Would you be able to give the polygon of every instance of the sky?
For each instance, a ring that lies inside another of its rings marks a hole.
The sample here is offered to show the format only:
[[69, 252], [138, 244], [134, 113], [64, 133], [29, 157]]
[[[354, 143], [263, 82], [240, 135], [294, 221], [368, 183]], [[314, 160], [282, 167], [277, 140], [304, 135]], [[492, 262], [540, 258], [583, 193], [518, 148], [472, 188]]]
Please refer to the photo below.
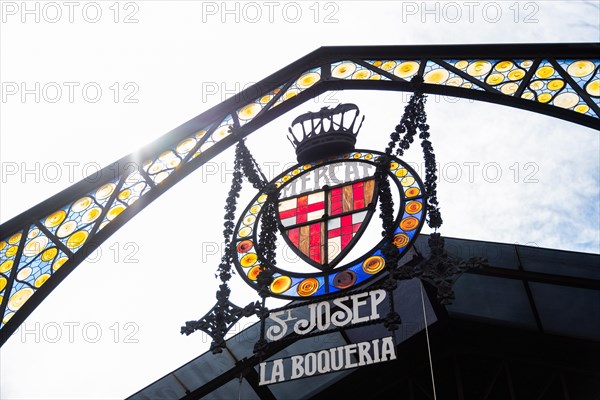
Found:
[[[4, 222], [138, 148], [319, 47], [339, 45], [398, 45], [588, 42], [600, 40], [600, 5], [597, 1], [397, 2], [390, 1], [254, 2], [141, 1], [1, 2], [0, 77], [4, 90], [0, 108], [0, 222]], [[187, 337], [178, 333], [183, 322], [201, 317], [212, 306], [219, 281], [213, 275], [219, 261], [224, 200], [228, 192], [233, 153], [231, 148], [169, 190], [120, 229], [53, 291], [0, 350], [0, 399], [111, 399], [127, 397], [207, 350], [211, 340], [199, 332]], [[426, 107], [440, 172], [438, 194], [445, 223], [440, 231], [447, 236], [599, 254], [600, 143], [597, 131], [531, 112], [469, 100], [430, 96]], [[402, 93], [348, 91], [327, 93], [281, 116], [249, 137], [246, 143], [269, 178], [274, 176], [296, 159], [285, 134], [296, 115], [345, 102], [357, 103], [366, 118], [356, 147], [383, 150], [389, 134], [399, 120], [409, 96]], [[242, 306], [256, 296], [236, 275], [231, 280], [232, 300]], [[423, 176], [422, 155], [417, 145], [405, 157]], [[5, 95], [6, 84], [32, 90], [29, 95]], [[243, 208], [255, 192], [246, 184], [239, 206]], [[234, 332], [253, 322], [243, 319]]]

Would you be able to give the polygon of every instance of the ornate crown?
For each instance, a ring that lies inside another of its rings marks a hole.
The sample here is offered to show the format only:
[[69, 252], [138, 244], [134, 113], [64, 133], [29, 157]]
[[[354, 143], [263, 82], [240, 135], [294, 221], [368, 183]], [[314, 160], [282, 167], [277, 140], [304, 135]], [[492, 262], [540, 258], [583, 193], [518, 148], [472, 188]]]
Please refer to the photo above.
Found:
[[[309, 112], [301, 115], [296, 118], [289, 129], [290, 134], [288, 138], [294, 147], [296, 152], [298, 162], [302, 164], [346, 153], [354, 150], [356, 139], [365, 117], [363, 116], [358, 127], [354, 133], [354, 127], [359, 114], [359, 108], [354, 104], [338, 104], [335, 108], [324, 107], [319, 112]], [[295, 135], [292, 128], [299, 124], [302, 128], [302, 135], [299, 141]], [[350, 112], [350, 117], [345, 115]]]

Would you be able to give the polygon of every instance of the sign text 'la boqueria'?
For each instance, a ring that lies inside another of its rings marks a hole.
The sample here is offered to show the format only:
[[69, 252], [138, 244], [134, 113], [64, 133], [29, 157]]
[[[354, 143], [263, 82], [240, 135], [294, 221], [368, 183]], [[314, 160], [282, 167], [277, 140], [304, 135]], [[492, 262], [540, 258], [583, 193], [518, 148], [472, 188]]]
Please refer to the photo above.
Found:
[[300, 355], [295, 355], [288, 358], [282, 358], [260, 363], [259, 367], [260, 373], [259, 385], [265, 385], [312, 376], [316, 374], [323, 374], [396, 359], [395, 348], [392, 337], [388, 336], [381, 339], [360, 342]]

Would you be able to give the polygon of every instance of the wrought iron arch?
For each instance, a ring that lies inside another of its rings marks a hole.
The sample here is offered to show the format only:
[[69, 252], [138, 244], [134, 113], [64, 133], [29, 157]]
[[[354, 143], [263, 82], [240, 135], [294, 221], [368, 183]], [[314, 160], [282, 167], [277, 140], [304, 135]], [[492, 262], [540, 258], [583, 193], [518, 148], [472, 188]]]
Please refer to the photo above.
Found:
[[351, 89], [400, 91], [412, 92], [415, 87], [413, 76], [422, 77], [421, 90], [426, 93], [453, 96], [495, 103], [536, 112], [600, 130], [600, 43], [552, 44], [421, 46], [322, 47], [185, 123], [139, 150], [107, 166], [92, 178], [84, 179], [0, 226], [0, 347], [25, 319], [68, 274], [112, 234], [163, 193], [189, 174], [239, 140], [304, 102], [327, 91]]

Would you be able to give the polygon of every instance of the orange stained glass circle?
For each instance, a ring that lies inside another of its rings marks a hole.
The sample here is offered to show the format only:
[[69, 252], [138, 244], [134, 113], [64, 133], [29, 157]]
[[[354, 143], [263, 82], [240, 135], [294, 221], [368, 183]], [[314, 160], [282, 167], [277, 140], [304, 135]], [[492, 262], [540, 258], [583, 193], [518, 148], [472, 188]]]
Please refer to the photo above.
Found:
[[414, 201], [407, 204], [405, 209], [408, 214], [415, 214], [422, 210], [422, 203], [417, 201]]
[[396, 234], [393, 239], [393, 243], [397, 248], [401, 248], [406, 246], [409, 242], [410, 239], [409, 239], [408, 235], [404, 234]]
[[286, 291], [291, 287], [292, 281], [290, 277], [286, 276], [280, 276], [276, 278], [275, 278], [271, 284], [270, 287], [271, 292], [276, 294], [280, 294]]
[[247, 276], [250, 280], [255, 281], [257, 280], [257, 278], [261, 271], [261, 269], [260, 265], [256, 265], [249, 270]]
[[253, 242], [249, 240], [246, 240], [239, 242], [237, 246], [237, 251], [240, 253], [246, 253], [252, 249], [253, 247]]
[[419, 195], [420, 191], [419, 189], [415, 187], [410, 187], [412, 188], [407, 189], [405, 193], [407, 197], [415, 197], [415, 196]]
[[249, 253], [245, 255], [240, 259], [240, 263], [242, 267], [247, 268], [256, 264], [258, 258], [257, 254], [253, 253]]
[[418, 226], [419, 221], [417, 218], [413, 217], [408, 217], [404, 219], [403, 219], [400, 224], [400, 228], [405, 231], [410, 231], [414, 229]]
[[299, 283], [297, 288], [297, 292], [300, 296], [305, 297], [309, 296], [313, 294], [317, 291], [319, 287], [319, 283], [317, 279], [313, 278], [309, 278], [305, 279]]
[[385, 260], [383, 257], [379, 256], [374, 256], [367, 258], [363, 263], [362, 267], [363, 271], [369, 274], [375, 274], [379, 272], [384, 268], [385, 264]]

